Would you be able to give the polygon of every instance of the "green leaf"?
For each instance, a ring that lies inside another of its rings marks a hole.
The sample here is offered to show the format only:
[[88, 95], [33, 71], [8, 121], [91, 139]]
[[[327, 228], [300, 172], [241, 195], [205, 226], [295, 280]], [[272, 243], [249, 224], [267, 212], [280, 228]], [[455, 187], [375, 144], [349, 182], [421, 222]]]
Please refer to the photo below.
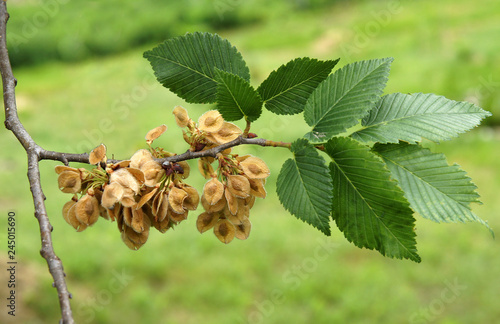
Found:
[[288, 159], [283, 165], [277, 180], [277, 193], [281, 203], [293, 215], [317, 228], [326, 235], [330, 235], [329, 218], [331, 207], [332, 192], [333, 188], [326, 164], [324, 160], [318, 153], [315, 148], [304, 139], [299, 139], [292, 144], [291, 149], [294, 155], [294, 159]]
[[478, 125], [483, 118], [492, 115], [471, 103], [454, 101], [438, 95], [417, 93], [412, 95], [399, 93], [395, 93], [384, 96], [375, 107], [362, 121], [364, 128], [352, 134], [353, 138], [366, 142], [370, 141], [384, 143], [397, 143], [401, 140], [413, 144], [420, 141], [424, 138], [436, 142], [443, 140], [448, 140]]
[[299, 113], [304, 110], [304, 106], [308, 98], [314, 90], [330, 73], [339, 60], [320, 61], [315, 59], [307, 58], [297, 58], [280, 67], [268, 76], [257, 89], [265, 103], [265, 107], [270, 111], [276, 114], [285, 114], [290, 115]]
[[311, 131], [304, 136], [312, 142], [325, 142], [334, 135], [338, 134], [357, 124], [359, 119], [363, 118], [379, 99], [385, 86], [393, 58], [386, 58], [373, 60], [356, 62], [345, 66], [328, 77], [316, 89], [308, 99], [304, 111], [304, 117], [307, 124], [313, 127]]
[[404, 196], [402, 191], [390, 177], [390, 173], [381, 158], [371, 152], [369, 148], [352, 139], [343, 137], [335, 137], [325, 144], [325, 151], [332, 159], [330, 169], [334, 187], [333, 196], [333, 219], [346, 238], [357, 246], [377, 250], [383, 255], [398, 258], [407, 258], [420, 263], [420, 258], [417, 253], [414, 226], [415, 219], [407, 201]]
[[457, 165], [448, 165], [444, 154], [433, 153], [429, 150], [418, 145], [412, 145], [405, 143], [399, 144], [378, 144], [373, 147], [374, 151], [382, 157], [386, 163], [394, 178], [398, 180], [400, 186], [403, 190], [412, 208], [423, 217], [438, 222], [460, 222], [471, 221], [478, 222], [488, 227], [487, 223], [471, 212], [470, 203], [474, 202], [479, 203], [477, 188], [463, 170]]
[[215, 34], [196, 32], [173, 38], [144, 53], [144, 57], [150, 61], [158, 81], [173, 92], [190, 103], [210, 103], [215, 101], [217, 83], [215, 79], [215, 68], [237, 75], [248, 81], [250, 77], [249, 70], [240, 53], [226, 40]]
[[245, 117], [245, 119], [251, 122], [256, 120], [261, 115], [262, 109], [262, 101], [256, 90], [251, 86], [249, 82], [236, 75], [216, 69], [216, 79], [218, 83], [216, 97], [217, 105], [217, 109], [226, 121], [234, 121]]

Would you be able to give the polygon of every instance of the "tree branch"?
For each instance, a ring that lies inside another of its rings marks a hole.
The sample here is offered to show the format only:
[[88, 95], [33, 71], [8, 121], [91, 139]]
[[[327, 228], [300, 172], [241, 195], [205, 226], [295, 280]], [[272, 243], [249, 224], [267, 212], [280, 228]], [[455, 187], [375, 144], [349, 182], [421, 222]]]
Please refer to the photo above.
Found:
[[240, 145], [245, 144], [257, 145], [264, 146], [281, 147], [290, 148], [291, 144], [290, 143], [278, 142], [268, 140], [260, 138], [247, 138], [240, 136], [234, 140], [217, 146], [207, 150], [194, 152], [188, 151], [182, 154], [160, 159], [157, 161], [164, 164], [169, 163], [173, 163], [191, 159], [199, 158], [204, 157], [216, 157], [217, 154], [229, 148]]
[[26, 130], [20, 121], [17, 112], [17, 108], [15, 94], [15, 88], [17, 81], [13, 75], [6, 44], [6, 25], [9, 17], [6, 6], [6, 1], [1, 1], [0, 6], [0, 69], [2, 78], [5, 115], [5, 125], [7, 129], [11, 130], [27, 152], [28, 162], [28, 178], [33, 198], [35, 211], [35, 216], [39, 223], [41, 239], [41, 255], [47, 262], [49, 270], [54, 280], [54, 284], [58, 292], [59, 300], [63, 323], [74, 323], [69, 299], [70, 297], [65, 280], [65, 276], [61, 260], [55, 254], [53, 247], [51, 235], [52, 227], [49, 220], [44, 202], [45, 198], [40, 183], [39, 163], [40, 157], [45, 151], [39, 146], [36, 143]]

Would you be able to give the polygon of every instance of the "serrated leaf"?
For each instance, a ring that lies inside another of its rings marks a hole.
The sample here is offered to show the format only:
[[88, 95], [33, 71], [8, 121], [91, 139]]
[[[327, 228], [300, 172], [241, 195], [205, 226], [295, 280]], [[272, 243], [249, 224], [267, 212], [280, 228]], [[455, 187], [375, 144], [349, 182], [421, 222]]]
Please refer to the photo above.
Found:
[[387, 81], [392, 58], [380, 59], [356, 62], [345, 66], [328, 77], [314, 91], [307, 101], [304, 110], [304, 118], [308, 125], [312, 126], [312, 131], [304, 136], [312, 142], [324, 142], [333, 136], [342, 132], [354, 125], [371, 110], [380, 97]]
[[471, 103], [454, 101], [438, 95], [418, 93], [412, 95], [400, 93], [385, 95], [362, 121], [363, 129], [352, 134], [353, 138], [366, 142], [370, 141], [384, 143], [397, 143], [401, 140], [413, 144], [421, 142], [423, 138], [436, 142], [443, 140], [448, 140], [480, 124], [481, 120], [491, 114], [485, 111]]
[[420, 263], [420, 258], [417, 253], [414, 226], [415, 219], [407, 201], [404, 196], [402, 191], [390, 177], [390, 173], [381, 158], [371, 152], [369, 148], [350, 138], [336, 137], [325, 144], [325, 151], [332, 159], [330, 170], [333, 181], [333, 219], [346, 238], [357, 246], [377, 250], [383, 255], [398, 258], [407, 258]]
[[405, 143], [398, 144], [378, 144], [372, 149], [383, 158], [393, 176], [397, 180], [412, 208], [423, 217], [438, 222], [460, 222], [471, 221], [478, 222], [488, 227], [487, 223], [478, 217], [471, 211], [470, 203], [474, 202], [479, 203], [479, 195], [476, 191], [477, 188], [463, 170], [457, 165], [448, 165], [444, 154], [433, 153], [429, 150], [418, 145], [412, 145]]
[[276, 114], [286, 114], [288, 115], [300, 113], [304, 110], [304, 106], [308, 98], [314, 90], [330, 73], [339, 60], [321, 61], [305, 57], [307, 58], [297, 58], [281, 66], [270, 74], [266, 80], [264, 80], [257, 90], [265, 103], [265, 107], [270, 111]]
[[248, 81], [250, 77], [249, 70], [240, 53], [226, 40], [215, 34], [196, 32], [173, 38], [144, 53], [144, 57], [150, 61], [158, 81], [180, 97], [191, 103], [210, 103], [215, 101], [217, 83], [215, 79], [215, 68], [237, 75]]
[[280, 201], [287, 210], [293, 215], [317, 228], [325, 234], [330, 236], [329, 218], [331, 208], [332, 190], [333, 189], [331, 181], [325, 161], [318, 153], [315, 148], [304, 139], [300, 139], [292, 143], [291, 150], [294, 155], [294, 159], [288, 159], [283, 165], [277, 180], [277, 192]]
[[238, 120], [244, 117], [249, 121], [252, 122], [260, 117], [262, 110], [262, 101], [256, 90], [251, 86], [249, 82], [236, 75], [216, 69], [216, 79], [218, 83], [216, 97], [217, 105], [217, 109], [226, 121], [233, 121]]

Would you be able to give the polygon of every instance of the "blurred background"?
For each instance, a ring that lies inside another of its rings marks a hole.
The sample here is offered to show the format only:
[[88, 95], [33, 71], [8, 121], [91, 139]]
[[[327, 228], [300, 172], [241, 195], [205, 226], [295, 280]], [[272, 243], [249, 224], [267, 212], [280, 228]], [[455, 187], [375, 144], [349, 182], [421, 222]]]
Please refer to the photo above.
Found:
[[[386, 93], [432, 92], [456, 100], [468, 100], [493, 113], [480, 127], [449, 142], [428, 145], [436, 152], [444, 152], [450, 163], [459, 163], [478, 186], [484, 205], [473, 205], [473, 210], [500, 234], [500, 170], [500, 21], [500, 2], [492, 0], [418, 1], [251, 0], [115, 1], [9, 1], [8, 45], [16, 79], [19, 115], [29, 133], [45, 149], [77, 153], [88, 152], [100, 143], [106, 143], [109, 155], [123, 160], [145, 145], [143, 138], [148, 130], [165, 123], [170, 129], [155, 143], [173, 152], [185, 152], [186, 146], [170, 112], [175, 105], [185, 106], [194, 120], [211, 106], [187, 104], [157, 83], [142, 53], [168, 38], [194, 31], [216, 32], [240, 49], [251, 71], [252, 82], [257, 86], [270, 72], [291, 59], [304, 56], [326, 59], [341, 58], [338, 67], [359, 60], [394, 56]], [[237, 150], [264, 158], [273, 172], [267, 184], [268, 198], [257, 201], [250, 214], [253, 226], [249, 240], [222, 245], [210, 231], [200, 236], [194, 223], [199, 212], [191, 212], [188, 220], [163, 235], [153, 230], [147, 243], [138, 251], [130, 251], [122, 242], [115, 224], [104, 220], [78, 234], [62, 219], [61, 208], [72, 197], [59, 191], [53, 161], [42, 161], [41, 172], [56, 254], [62, 259], [77, 323], [495, 323], [500, 316], [498, 305], [500, 264], [498, 240], [493, 240], [485, 227], [477, 224], [439, 224], [417, 217], [417, 241], [422, 264], [385, 258], [377, 252], [357, 249], [335, 228], [329, 238], [288, 214], [278, 202], [274, 185], [281, 165], [290, 155], [282, 149], [246, 147]], [[60, 319], [58, 299], [44, 259], [40, 258], [40, 239], [26, 175], [26, 155], [12, 133], [0, 129], [1, 152], [0, 159], [0, 205], [3, 215], [15, 210], [17, 216], [18, 312], [14, 322], [4, 310], [0, 313], [1, 323], [50, 323]], [[285, 118], [266, 113], [251, 129], [263, 138], [288, 141], [306, 132], [300, 116]], [[188, 182], [201, 190], [204, 182], [194, 171]], [[7, 271], [0, 271], [1, 293], [6, 292]], [[0, 244], [0, 260], [5, 264], [7, 246]], [[6, 230], [0, 231], [1, 242], [5, 242]]]

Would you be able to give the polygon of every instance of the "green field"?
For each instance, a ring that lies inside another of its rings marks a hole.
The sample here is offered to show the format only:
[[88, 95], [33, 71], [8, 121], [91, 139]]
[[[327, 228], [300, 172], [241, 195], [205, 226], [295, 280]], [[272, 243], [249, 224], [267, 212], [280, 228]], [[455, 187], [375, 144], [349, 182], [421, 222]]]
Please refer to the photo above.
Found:
[[[330, 238], [289, 215], [279, 203], [274, 186], [281, 164], [291, 155], [283, 148], [241, 147], [237, 150], [264, 158], [272, 172], [267, 185], [268, 198], [257, 201], [251, 212], [252, 232], [248, 240], [222, 245], [210, 231], [200, 236], [195, 224], [198, 211], [191, 213], [188, 220], [163, 235], [153, 230], [147, 243], [138, 251], [130, 251], [121, 241], [116, 225], [101, 218], [97, 224], [78, 234], [62, 219], [61, 208], [70, 196], [57, 190], [56, 161], [41, 162], [41, 174], [56, 253], [63, 260], [75, 318], [78, 323], [449, 323], [494, 323], [500, 316], [498, 302], [500, 259], [498, 241], [492, 239], [486, 228], [478, 224], [437, 224], [417, 216], [417, 242], [422, 264], [385, 258], [377, 252], [357, 249], [336, 229]], [[241, 51], [249, 66], [254, 84], [259, 84], [274, 68], [296, 57], [308, 56], [323, 59], [341, 58], [339, 66], [358, 60], [391, 56], [395, 58], [386, 92], [432, 92], [456, 100], [470, 100], [493, 112], [486, 125], [451, 141], [427, 145], [447, 155], [448, 161], [460, 164], [477, 185], [484, 204], [472, 206], [474, 211], [500, 234], [500, 199], [500, 131], [496, 128], [500, 121], [500, 52], [498, 15], [500, 3], [496, 1], [421, 1], [412, 2], [342, 1], [319, 9], [286, 11], [286, 7], [254, 8], [257, 13], [267, 12], [264, 19], [217, 31]], [[155, 143], [177, 153], [185, 151], [186, 146], [171, 113], [174, 106], [184, 105], [194, 120], [211, 106], [187, 104], [154, 81], [149, 64], [141, 55], [156, 44], [151, 43], [106, 56], [90, 56], [73, 63], [53, 61], [17, 67], [14, 72], [18, 80], [17, 97], [20, 118], [37, 143], [46, 149], [79, 153], [90, 150], [102, 142], [107, 145], [108, 154], [120, 159], [130, 157], [137, 149], [146, 147], [144, 137], [147, 131], [161, 124], [169, 125], [168, 131]], [[17, 213], [18, 227], [17, 249], [19, 286], [18, 315], [13, 322], [2, 309], [1, 323], [52, 323], [59, 319], [58, 299], [44, 259], [40, 258], [40, 239], [26, 175], [26, 159], [23, 149], [11, 133], [4, 129], [0, 133], [1, 152], [0, 159], [0, 205], [3, 216], [12, 209]], [[266, 112], [251, 129], [260, 136], [279, 141], [289, 141], [306, 132], [300, 116], [284, 118]], [[6, 261], [5, 225], [0, 225], [0, 261]], [[8, 273], [0, 271], [0, 296], [3, 301]], [[187, 182], [200, 189], [204, 180], [194, 172]], [[214, 31], [214, 24], [200, 24], [204, 31]], [[179, 32], [197, 30], [194, 17], [191, 26]], [[104, 16], [111, 16], [118, 8], [109, 8]], [[236, 5], [232, 14], [242, 15]], [[58, 15], [76, 14], [62, 10]], [[21, 18], [12, 15], [10, 23]]]

